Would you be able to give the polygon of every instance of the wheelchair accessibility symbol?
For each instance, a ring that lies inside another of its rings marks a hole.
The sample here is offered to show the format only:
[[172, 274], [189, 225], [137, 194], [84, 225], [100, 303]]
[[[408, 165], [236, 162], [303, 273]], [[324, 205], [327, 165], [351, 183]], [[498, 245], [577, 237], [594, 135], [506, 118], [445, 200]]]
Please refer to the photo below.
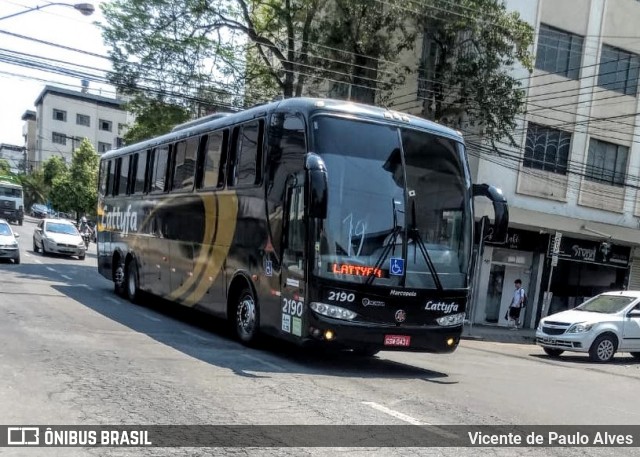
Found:
[[390, 269], [389, 271], [391, 275], [393, 275], [400, 276], [404, 274], [404, 259], [400, 258], [392, 258], [394, 257], [390, 258]]

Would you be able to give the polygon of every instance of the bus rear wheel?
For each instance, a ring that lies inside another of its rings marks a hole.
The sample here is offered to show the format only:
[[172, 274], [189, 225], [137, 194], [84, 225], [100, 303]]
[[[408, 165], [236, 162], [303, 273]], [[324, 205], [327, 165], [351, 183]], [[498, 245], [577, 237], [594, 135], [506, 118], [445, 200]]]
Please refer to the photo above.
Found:
[[248, 288], [244, 288], [238, 296], [235, 309], [235, 325], [236, 333], [241, 342], [247, 345], [250, 345], [256, 342], [259, 332], [259, 312], [257, 303], [253, 294]]
[[127, 297], [132, 303], [138, 303], [140, 299], [141, 292], [139, 288], [139, 284], [138, 269], [136, 260], [132, 259], [129, 263], [127, 267], [126, 291]]

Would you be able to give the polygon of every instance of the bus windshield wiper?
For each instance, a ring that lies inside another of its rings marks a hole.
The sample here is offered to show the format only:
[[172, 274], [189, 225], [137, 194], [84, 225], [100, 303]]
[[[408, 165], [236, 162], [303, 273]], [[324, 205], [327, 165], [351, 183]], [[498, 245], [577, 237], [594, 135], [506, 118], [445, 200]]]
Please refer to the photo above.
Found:
[[412, 198], [412, 206], [411, 210], [412, 214], [412, 225], [408, 232], [408, 238], [413, 240], [416, 243], [426, 262], [435, 284], [438, 291], [443, 291], [443, 287], [440, 280], [439, 276], [418, 229], [416, 223], [415, 204], [415, 200]]
[[403, 228], [398, 224], [397, 217], [396, 201], [392, 197], [393, 223], [393, 230], [388, 237], [388, 241], [384, 244], [383, 249], [374, 266], [364, 284], [371, 285], [376, 277], [375, 272], [379, 270], [389, 254], [395, 247], [399, 234], [402, 232]]

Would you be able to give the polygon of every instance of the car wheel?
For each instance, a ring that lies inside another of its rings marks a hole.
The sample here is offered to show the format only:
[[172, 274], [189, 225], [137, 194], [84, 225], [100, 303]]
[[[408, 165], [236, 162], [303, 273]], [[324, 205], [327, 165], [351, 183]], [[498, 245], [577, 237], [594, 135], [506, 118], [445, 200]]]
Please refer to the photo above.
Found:
[[19, 222], [19, 226], [22, 226], [23, 224], [23, 219], [20, 219]]
[[553, 357], [559, 357], [564, 351], [564, 350], [548, 348], [543, 348], [544, 351], [548, 356]]
[[640, 360], [640, 352], [632, 352], [631, 354], [636, 360]]
[[79, 259], [79, 260], [83, 261], [85, 260], [85, 256], [84, 254], [78, 257]]
[[606, 334], [598, 337], [593, 343], [589, 351], [590, 361], [602, 363], [610, 361], [613, 357], [617, 349], [617, 340], [611, 335]]
[[139, 288], [139, 280], [137, 263], [135, 259], [132, 259], [129, 263], [127, 267], [126, 291], [127, 297], [132, 303], [138, 303], [140, 298], [141, 292]]
[[257, 303], [252, 293], [248, 288], [244, 288], [238, 296], [235, 309], [235, 328], [238, 336], [243, 344], [250, 345], [256, 342], [259, 332], [259, 311]]
[[14, 264], [20, 264], [20, 256], [19, 256], [14, 259]]
[[33, 251], [34, 253], [38, 253], [39, 252], [39, 248], [37, 246], [35, 239], [33, 239]]
[[42, 241], [42, 255], [45, 256], [48, 254], [46, 250], [44, 241]]

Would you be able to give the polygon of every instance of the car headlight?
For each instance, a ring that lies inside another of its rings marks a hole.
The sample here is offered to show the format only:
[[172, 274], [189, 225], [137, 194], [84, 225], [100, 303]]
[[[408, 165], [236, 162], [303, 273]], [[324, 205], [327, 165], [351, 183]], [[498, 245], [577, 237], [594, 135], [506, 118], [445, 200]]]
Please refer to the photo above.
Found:
[[588, 332], [592, 328], [594, 324], [592, 324], [579, 323], [573, 325], [568, 329], [567, 333], [581, 333]]
[[353, 320], [357, 317], [357, 313], [347, 309], [340, 307], [332, 305], [322, 303], [318, 302], [311, 302], [310, 306], [312, 310], [322, 315], [333, 318], [347, 320]]
[[458, 313], [445, 316], [436, 319], [436, 322], [441, 326], [454, 326], [461, 325], [464, 321], [466, 314], [464, 313]]

